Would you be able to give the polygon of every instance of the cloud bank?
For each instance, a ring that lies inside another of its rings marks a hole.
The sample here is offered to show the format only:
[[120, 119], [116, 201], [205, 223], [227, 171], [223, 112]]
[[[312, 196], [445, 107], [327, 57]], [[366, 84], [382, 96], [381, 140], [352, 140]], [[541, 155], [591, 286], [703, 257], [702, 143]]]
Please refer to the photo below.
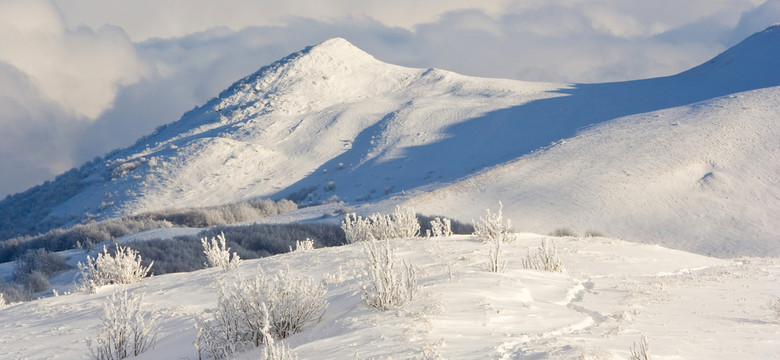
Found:
[[607, 0], [447, 1], [403, 1], [394, 2], [339, 0], [325, 3], [315, 0], [269, 1], [143, 0], [105, 1], [85, 0], [1, 0], [0, 5], [0, 127], [0, 195], [21, 191], [111, 149], [127, 146], [159, 125], [177, 120], [183, 112], [208, 100], [234, 81], [290, 53], [335, 36], [343, 37], [381, 60], [405, 66], [441, 68], [469, 75], [539, 81], [574, 82], [616, 81], [674, 74], [705, 61], [751, 34], [780, 20], [780, 0], [611, 1]]

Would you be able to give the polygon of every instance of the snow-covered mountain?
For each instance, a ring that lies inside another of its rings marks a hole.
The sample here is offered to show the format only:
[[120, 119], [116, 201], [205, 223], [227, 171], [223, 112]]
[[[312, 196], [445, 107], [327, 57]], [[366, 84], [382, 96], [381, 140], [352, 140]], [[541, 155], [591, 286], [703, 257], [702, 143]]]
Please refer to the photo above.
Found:
[[113, 152], [51, 182], [0, 201], [0, 220], [9, 233], [26, 233], [88, 218], [106, 218], [159, 209], [222, 204], [255, 197], [290, 198], [311, 203], [338, 199], [367, 210], [404, 201], [427, 213], [439, 213], [469, 221], [502, 200], [517, 229], [543, 233], [565, 225], [579, 232], [592, 228], [609, 235], [717, 255], [780, 255], [780, 186], [776, 177], [780, 170], [780, 71], [775, 63], [780, 54], [780, 26], [756, 34], [708, 62], [681, 74], [662, 78], [603, 84], [552, 84], [468, 77], [437, 69], [411, 69], [383, 63], [341, 39], [333, 39], [288, 56], [237, 82], [218, 96], [128, 148]]

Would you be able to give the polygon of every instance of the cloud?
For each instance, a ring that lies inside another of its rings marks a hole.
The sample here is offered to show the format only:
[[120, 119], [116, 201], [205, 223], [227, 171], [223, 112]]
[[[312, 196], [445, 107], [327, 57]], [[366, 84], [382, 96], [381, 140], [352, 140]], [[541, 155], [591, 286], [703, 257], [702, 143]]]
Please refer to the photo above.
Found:
[[11, 0], [0, 3], [0, 60], [24, 73], [43, 95], [64, 109], [83, 119], [92, 119], [111, 106], [118, 88], [138, 81], [146, 71], [145, 64], [135, 53], [135, 47], [118, 27], [102, 27], [95, 31], [85, 28], [73, 30], [66, 29], [61, 15], [50, 2], [33, 0]]
[[615, 81], [673, 74], [702, 63], [746, 36], [778, 20], [780, 0], [677, 0], [640, 1], [580, 0], [474, 1], [402, 0], [395, 2], [336, 0], [325, 5], [319, 0], [264, 1], [148, 0], [122, 1], [66, 0], [3, 1], [0, 5], [0, 126], [0, 194], [19, 191], [114, 148], [127, 146], [160, 125], [177, 120], [184, 112], [207, 101], [235, 81], [288, 54], [331, 37], [341, 36], [385, 62], [421, 68], [436, 67], [469, 75], [539, 81], [576, 82]]

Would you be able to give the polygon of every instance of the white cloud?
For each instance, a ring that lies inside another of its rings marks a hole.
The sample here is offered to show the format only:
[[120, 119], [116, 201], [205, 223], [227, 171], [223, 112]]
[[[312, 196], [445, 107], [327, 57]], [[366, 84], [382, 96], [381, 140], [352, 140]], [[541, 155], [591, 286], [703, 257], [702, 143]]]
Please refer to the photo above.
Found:
[[118, 87], [138, 81], [146, 71], [143, 61], [136, 56], [134, 46], [118, 27], [103, 27], [94, 31], [86, 28], [66, 29], [58, 11], [50, 2], [33, 0], [11, 0], [0, 3], [0, 60], [18, 69], [29, 77], [43, 95], [58, 104], [64, 109], [82, 118], [92, 119], [111, 106]]

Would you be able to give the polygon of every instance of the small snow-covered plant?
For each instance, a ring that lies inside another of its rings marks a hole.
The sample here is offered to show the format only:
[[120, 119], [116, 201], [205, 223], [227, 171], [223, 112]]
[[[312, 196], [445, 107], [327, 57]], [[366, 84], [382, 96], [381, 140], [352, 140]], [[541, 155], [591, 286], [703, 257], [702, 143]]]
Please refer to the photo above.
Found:
[[496, 242], [499, 238], [502, 243], [513, 243], [516, 239], [511, 230], [511, 221], [508, 219], [504, 220], [502, 211], [503, 209], [503, 204], [499, 201], [499, 209], [495, 214], [491, 213], [490, 209], [486, 209], [486, 215], [484, 218], [480, 218], [479, 222], [474, 224], [474, 233], [482, 242], [487, 243]]
[[347, 242], [350, 243], [364, 242], [373, 239], [371, 223], [369, 219], [365, 219], [353, 213], [346, 215], [341, 227], [345, 233]]
[[387, 240], [379, 242], [373, 240], [365, 243], [363, 248], [367, 259], [366, 268], [368, 278], [363, 285], [363, 297], [367, 304], [379, 310], [384, 311], [402, 306], [412, 300], [418, 288], [416, 272], [412, 266], [405, 261], [401, 270], [395, 269], [394, 253]]
[[766, 306], [766, 308], [772, 311], [774, 316], [775, 321], [780, 321], [780, 297], [771, 294], [768, 302]]
[[324, 299], [325, 287], [308, 277], [300, 276], [287, 271], [282, 271], [270, 277], [259, 270], [251, 280], [240, 279], [236, 282], [218, 284], [218, 304], [212, 320], [208, 321], [202, 319], [198, 320], [198, 337], [195, 344], [199, 354], [207, 354], [216, 359], [228, 358], [239, 351], [265, 344], [267, 337], [263, 332], [265, 320], [270, 323], [268, 331], [274, 338], [281, 339], [302, 331], [320, 321], [328, 304]]
[[280, 343], [275, 342], [270, 330], [271, 326], [270, 319], [270, 314], [265, 303], [262, 303], [261, 309], [264, 316], [261, 332], [263, 339], [264, 348], [263, 349], [262, 360], [297, 360], [298, 356], [285, 345]]
[[420, 225], [415, 212], [413, 208], [396, 206], [395, 210], [392, 216], [392, 220], [395, 230], [395, 237], [400, 238], [410, 238], [418, 236], [420, 233]]
[[522, 262], [524, 268], [529, 269], [563, 273], [565, 269], [557, 253], [554, 242], [549, 246], [546, 238], [542, 240], [541, 245], [537, 248], [537, 252], [532, 255], [529, 250], [525, 260], [524, 258]]
[[3, 293], [0, 293], [0, 310], [4, 309], [4, 308], [8, 307], [9, 304], [6, 301]]
[[81, 287], [88, 290], [93, 293], [97, 287], [112, 284], [131, 284], [140, 282], [149, 272], [153, 264], [153, 262], [147, 267], [142, 266], [141, 261], [141, 257], [138, 252], [132, 249], [115, 244], [115, 250], [113, 254], [109, 253], [106, 247], [103, 248], [103, 253], [99, 253], [96, 258], [88, 256], [86, 264], [79, 262], [78, 265], [82, 278]]
[[497, 237], [494, 242], [489, 243], [490, 248], [488, 258], [488, 271], [496, 273], [501, 272], [504, 270], [506, 263], [505, 261], [501, 261], [500, 257], [501, 255], [501, 247], [503, 243], [503, 237]]
[[91, 358], [98, 360], [113, 360], [126, 358], [139, 355], [153, 346], [156, 339], [157, 329], [159, 322], [159, 316], [152, 312], [141, 311], [143, 296], [135, 294], [131, 295], [124, 289], [109, 297], [103, 307], [102, 327], [95, 339], [87, 339], [87, 344]]
[[296, 245], [294, 250], [291, 246], [290, 248], [290, 252], [297, 251], [306, 251], [313, 250], [314, 248], [314, 241], [308, 238], [304, 239], [306, 240], [300, 241], [296, 240]]
[[635, 342], [630, 350], [629, 360], [650, 360], [649, 351], [649, 346], [646, 339], [642, 334], [640, 342], [638, 346]]
[[229, 270], [237, 267], [241, 264], [241, 260], [237, 253], [233, 252], [231, 258], [230, 248], [226, 246], [226, 239], [223, 232], [216, 236], [216, 238], [207, 239], [205, 237], [201, 239], [201, 243], [205, 251], [203, 251], [207, 258], [207, 263], [204, 264], [209, 267], [220, 267], [225, 270]]
[[451, 221], [447, 218], [441, 218], [437, 217], [430, 222], [432, 235], [434, 237], [446, 237], [454, 235], [451, 228]]

